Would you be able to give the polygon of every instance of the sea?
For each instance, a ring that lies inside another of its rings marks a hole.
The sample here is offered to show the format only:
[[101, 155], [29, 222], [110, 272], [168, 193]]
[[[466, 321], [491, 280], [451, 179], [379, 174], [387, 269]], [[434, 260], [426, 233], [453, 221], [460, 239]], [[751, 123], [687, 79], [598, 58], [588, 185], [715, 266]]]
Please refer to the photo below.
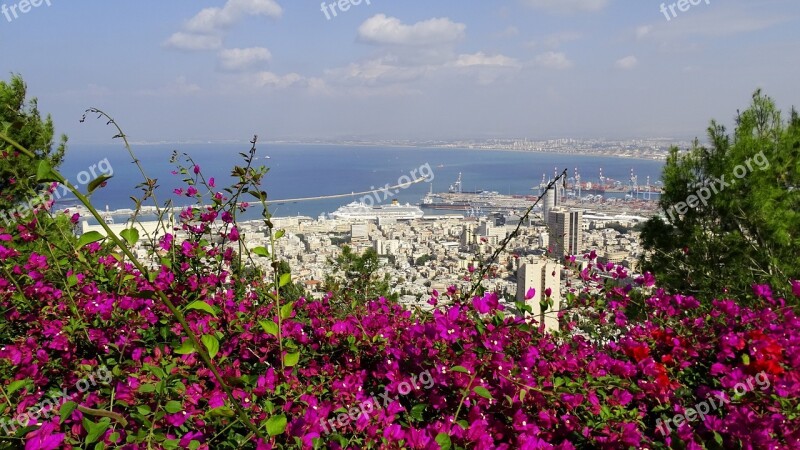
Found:
[[[628, 184], [632, 169], [640, 185], [645, 185], [647, 176], [654, 185], [660, 180], [664, 161], [574, 154], [446, 148], [282, 144], [257, 144], [255, 165], [269, 168], [262, 187], [271, 201], [290, 200], [270, 205], [270, 211], [274, 217], [305, 216], [316, 218], [351, 202], [365, 199], [365, 195], [350, 195], [340, 198], [309, 201], [290, 201], [294, 199], [361, 192], [404, 183], [410, 178], [428, 175], [431, 181], [411, 185], [403, 189], [379, 192], [371, 196], [374, 203], [385, 204], [395, 199], [402, 203], [419, 204], [428, 191], [446, 192], [461, 175], [463, 191], [496, 191], [502, 194], [538, 195], [543, 177], [546, 181], [566, 168], [570, 178], [577, 167], [582, 182], [598, 183], [601, 168], [604, 176]], [[158, 188], [156, 197], [161, 205], [170, 198], [177, 205], [190, 204], [189, 199], [175, 194], [174, 189], [189, 187], [182, 180], [186, 175], [175, 175], [178, 166], [169, 162], [173, 151], [190, 156], [206, 179], [213, 177], [218, 191], [234, 183], [230, 173], [234, 167], [245, 165], [241, 153], [248, 153], [251, 144], [177, 144], [133, 145], [133, 151], [149, 177], [157, 180]], [[74, 184], [84, 183], [81, 190], [86, 191], [86, 180], [104, 170], [114, 174], [107, 184], [93, 192], [91, 199], [94, 205], [103, 210], [134, 208], [131, 196], [141, 197], [142, 191], [136, 187], [144, 179], [122, 144], [113, 143], [105, 145], [70, 144], [60, 172]], [[58, 201], [57, 207], [77, 205], [74, 198], [64, 197]], [[260, 217], [260, 208], [252, 207], [244, 219]], [[182, 159], [184, 167], [192, 164]]]

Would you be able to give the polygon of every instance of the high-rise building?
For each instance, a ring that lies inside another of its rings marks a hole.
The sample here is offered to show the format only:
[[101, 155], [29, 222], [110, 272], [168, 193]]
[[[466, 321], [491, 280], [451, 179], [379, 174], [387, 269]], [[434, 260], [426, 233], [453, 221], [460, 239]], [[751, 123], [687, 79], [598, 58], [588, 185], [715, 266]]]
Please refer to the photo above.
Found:
[[546, 224], [548, 221], [549, 212], [554, 209], [560, 206], [561, 195], [560, 191], [560, 187], [557, 183], [549, 188], [543, 195], [543, 207], [543, 220]]
[[[517, 273], [517, 301], [523, 301], [532, 308], [532, 315], [540, 324], [544, 324], [546, 331], [557, 331], [559, 327], [557, 314], [561, 306], [561, 295], [560, 286], [561, 282], [560, 265], [551, 260], [545, 259], [540, 259], [535, 261], [522, 264]], [[553, 304], [543, 309], [542, 304], [547, 298], [546, 291], [549, 287]], [[524, 299], [530, 288], [535, 289], [535, 296], [530, 299]]]
[[552, 250], [552, 254], [554, 258], [559, 259], [566, 255], [579, 255], [581, 250], [583, 234], [582, 229], [583, 212], [579, 210], [568, 210], [564, 208], [558, 207], [548, 212], [547, 221], [549, 240], [549, 245]]

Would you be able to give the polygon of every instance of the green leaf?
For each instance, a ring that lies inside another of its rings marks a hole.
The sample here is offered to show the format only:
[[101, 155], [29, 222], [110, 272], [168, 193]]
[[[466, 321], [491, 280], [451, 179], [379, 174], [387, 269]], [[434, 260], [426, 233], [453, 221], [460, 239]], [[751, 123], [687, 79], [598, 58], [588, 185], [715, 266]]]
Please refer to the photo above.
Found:
[[279, 327], [274, 321], [270, 320], [265, 320], [263, 321], [259, 321], [260, 326], [264, 329], [264, 331], [278, 338], [279, 332]]
[[420, 421], [423, 419], [423, 413], [427, 406], [427, 404], [417, 404], [411, 409], [410, 414], [413, 419]]
[[7, 395], [11, 395], [12, 394], [24, 386], [30, 381], [26, 379], [27, 380], [18, 380], [13, 382], [9, 384], [8, 388], [6, 389], [7, 393]]
[[202, 301], [194, 301], [186, 306], [186, 310], [196, 310], [203, 311], [215, 317], [217, 317], [216, 313], [213, 307], [207, 303]]
[[292, 314], [293, 310], [294, 302], [291, 302], [281, 307], [280, 311], [281, 319], [288, 319]]
[[196, 350], [192, 343], [190, 339], [186, 339], [179, 348], [174, 350], [175, 353], [181, 355], [186, 355], [194, 353]]
[[60, 418], [62, 425], [66, 420], [78, 406], [76, 402], [70, 401], [66, 401], [61, 407], [59, 413]]
[[520, 402], [524, 402], [524, 400], [527, 394], [527, 390], [521, 390], [519, 394], [519, 396]]
[[151, 413], [152, 412], [151, 408], [147, 405], [140, 405], [138, 406], [137, 407], [137, 411], [140, 415], [145, 416]]
[[37, 182], [41, 183], [52, 182], [60, 182], [59, 178], [52, 168], [49, 160], [44, 159], [39, 162], [37, 169]]
[[170, 414], [174, 414], [178, 412], [183, 410], [183, 406], [181, 402], [175, 401], [171, 401], [167, 402], [164, 409]]
[[300, 354], [299, 352], [297, 353], [287, 353], [284, 357], [284, 365], [287, 367], [294, 367], [299, 361]]
[[232, 409], [228, 407], [222, 406], [223, 407], [218, 407], [208, 411], [209, 415], [221, 417], [234, 417], [235, 413]]
[[82, 234], [78, 241], [78, 246], [79, 248], [84, 246], [101, 240], [105, 238], [102, 234], [97, 231], [89, 231], [89, 232]]
[[205, 335], [201, 337], [201, 340], [207, 349], [210, 357], [213, 359], [219, 351], [220, 346], [219, 342], [215, 336], [211, 335]]
[[264, 247], [257, 247], [253, 249], [252, 248], [252, 253], [258, 256], [265, 257], [269, 257], [270, 255], [268, 250]]
[[275, 234], [274, 240], [275, 238], [276, 240], [282, 238], [285, 234], [285, 230], [278, 230]]
[[469, 374], [470, 373], [469, 370], [462, 366], [459, 365], [452, 368], [451, 367], [451, 371], [456, 372]]
[[96, 442], [110, 426], [110, 418], [102, 418], [99, 422], [95, 423], [88, 419], [84, 418], [83, 421], [83, 426], [88, 434], [86, 438], [86, 443], [89, 444]]
[[89, 183], [88, 188], [87, 187], [89, 195], [90, 194], [95, 190], [103, 183], [105, 182], [113, 176], [109, 175], [102, 175], [97, 178]]
[[120, 236], [125, 240], [129, 247], [134, 246], [138, 242], [139, 238], [139, 232], [137, 228], [129, 228], [120, 232]]
[[269, 419], [266, 424], [267, 431], [270, 436], [276, 436], [284, 433], [286, 428], [287, 423], [287, 419], [285, 415], [281, 415], [277, 416], [274, 416]]
[[440, 433], [436, 436], [435, 441], [441, 446], [439, 447], [443, 450], [449, 450], [452, 446], [452, 444], [451, 439], [449, 435], [445, 433]]
[[156, 391], [156, 386], [153, 384], [141, 384], [137, 390], [137, 392], [142, 393], [151, 393]]
[[285, 286], [291, 282], [291, 274], [286, 273], [288, 274], [283, 274], [280, 276], [279, 285], [281, 287]]
[[490, 392], [485, 388], [481, 386], [476, 386], [473, 391], [482, 397], [483, 397], [487, 399], [493, 399], [493, 398]]
[[745, 366], [750, 365], [750, 358], [748, 354], [742, 354], [741, 358], [743, 363]]

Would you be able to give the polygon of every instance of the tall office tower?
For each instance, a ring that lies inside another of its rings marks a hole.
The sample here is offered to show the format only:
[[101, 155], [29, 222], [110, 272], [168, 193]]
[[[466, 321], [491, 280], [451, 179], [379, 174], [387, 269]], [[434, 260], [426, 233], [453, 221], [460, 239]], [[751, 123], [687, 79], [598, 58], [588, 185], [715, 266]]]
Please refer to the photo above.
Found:
[[551, 247], [553, 257], [560, 260], [564, 255], [579, 255], [582, 244], [582, 211], [578, 210], [569, 210], [558, 207], [548, 212], [547, 222], [549, 238], [549, 246]]
[[[547, 259], [541, 259], [531, 263], [525, 263], [517, 271], [517, 301], [525, 301], [527, 305], [531, 306], [535, 320], [544, 325], [546, 331], [557, 331], [559, 328], [557, 312], [561, 309], [561, 282], [560, 265]], [[543, 311], [541, 303], [547, 298], [545, 292], [547, 288], [551, 289], [551, 298], [554, 304]], [[535, 288], [535, 297], [526, 300], [525, 296], [530, 288]]]
[[545, 223], [547, 223], [549, 214], [550, 211], [556, 208], [560, 205], [560, 197], [559, 186], [556, 184], [546, 191], [543, 195], [543, 219]]
[[460, 243], [462, 248], [470, 248], [474, 244], [476, 240], [475, 235], [475, 231], [472, 225], [468, 224], [462, 226], [462, 232], [460, 238]]

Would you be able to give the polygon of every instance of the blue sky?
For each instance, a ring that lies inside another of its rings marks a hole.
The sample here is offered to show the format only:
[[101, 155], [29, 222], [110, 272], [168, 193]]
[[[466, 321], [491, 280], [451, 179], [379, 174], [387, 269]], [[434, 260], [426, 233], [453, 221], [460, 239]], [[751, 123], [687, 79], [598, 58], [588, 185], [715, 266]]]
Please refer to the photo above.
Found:
[[0, 71], [6, 80], [11, 72], [22, 74], [43, 110], [52, 113], [59, 131], [67, 133], [73, 142], [106, 142], [110, 132], [98, 123], [78, 124], [84, 109], [94, 105], [114, 115], [134, 141], [243, 140], [258, 133], [262, 139], [364, 137], [386, 138], [549, 137], [703, 137], [710, 118], [730, 124], [737, 109], [746, 108], [753, 91], [760, 86], [785, 110], [800, 103], [800, 2], [793, 0], [705, 0], [667, 19], [656, 0], [494, 0], [490, 1], [420, 0], [365, 0], [327, 20], [319, 1], [259, 0], [92, 2], [52, 0], [21, 14], [19, 0], [0, 0], [11, 20], [0, 12]]

